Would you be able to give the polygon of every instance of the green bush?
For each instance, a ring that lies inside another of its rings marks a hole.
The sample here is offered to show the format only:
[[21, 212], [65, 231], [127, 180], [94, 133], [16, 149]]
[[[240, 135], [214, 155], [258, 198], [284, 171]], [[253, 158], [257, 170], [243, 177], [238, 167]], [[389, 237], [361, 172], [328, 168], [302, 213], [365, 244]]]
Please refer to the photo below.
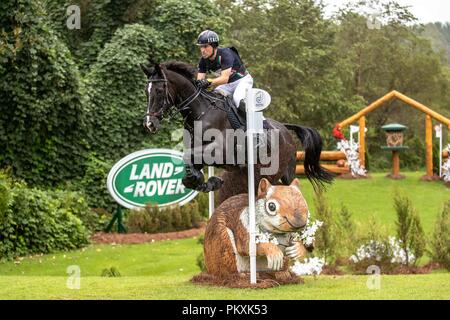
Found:
[[141, 209], [132, 210], [127, 214], [126, 223], [129, 233], [152, 233], [178, 231], [199, 227], [200, 223], [203, 219], [200, 213], [196, 202], [192, 202], [181, 207], [179, 206], [172, 206], [167, 208], [161, 209], [154, 205], [149, 204], [145, 208]]
[[[202, 272], [205, 271], [206, 271], [206, 267], [204, 259], [204, 251], [203, 251], [197, 256], [196, 263], [198, 267], [199, 267]], [[202, 245], [203, 248], [204, 244], [204, 234], [203, 234], [198, 238], [197, 243], [201, 245]]]
[[394, 198], [394, 205], [397, 215], [397, 219], [396, 223], [397, 229], [397, 236], [401, 243], [402, 248], [406, 254], [407, 266], [409, 263], [409, 257], [412, 253], [415, 258], [415, 264], [422, 257], [425, 251], [425, 247], [426, 243], [424, 231], [421, 225], [420, 219], [415, 210], [410, 199], [397, 193]]
[[10, 179], [7, 174], [0, 170], [0, 216], [2, 216], [4, 212], [8, 209], [10, 203], [11, 197], [10, 186], [9, 188], [10, 182], [11, 184]]
[[343, 205], [342, 204], [341, 209], [338, 213], [336, 221], [336, 235], [335, 239], [337, 256], [340, 257], [347, 257], [355, 251], [356, 247], [357, 238], [356, 233], [356, 227], [352, 219], [352, 215], [349, 211], [348, 208]]
[[446, 203], [445, 202], [443, 210], [436, 220], [433, 235], [431, 241], [431, 249], [429, 253], [433, 261], [438, 263], [450, 270], [450, 201]]
[[2, 0], [0, 4], [0, 157], [0, 167], [11, 166], [14, 174], [35, 186], [52, 186], [65, 180], [81, 175], [87, 146], [86, 137], [88, 133], [86, 126], [86, 114], [83, 103], [84, 95], [84, 88], [77, 68], [68, 49], [51, 28], [47, 21], [46, 13], [41, 1], [23, 0], [18, 1]]
[[101, 277], [121, 277], [121, 275], [119, 271], [116, 267], [109, 267], [111, 268], [106, 268], [102, 270]]
[[52, 192], [47, 192], [48, 195], [58, 201], [60, 201], [62, 207], [69, 212], [81, 220], [84, 226], [91, 232], [102, 231], [107, 223], [111, 218], [109, 215], [101, 214], [91, 209], [88, 203], [83, 194], [79, 192], [69, 191], [56, 190]]
[[92, 114], [89, 125], [93, 133], [90, 137], [89, 144], [101, 160], [114, 162], [132, 152], [149, 147], [171, 147], [171, 131], [182, 124], [167, 121], [162, 123], [162, 129], [155, 135], [149, 135], [143, 128], [142, 121], [147, 105], [145, 90], [147, 80], [139, 65], [146, 62], [149, 55], [156, 61], [162, 62], [168, 59], [167, 53], [170, 48], [169, 43], [164, 40], [163, 36], [152, 27], [139, 24], [131, 24], [117, 30], [110, 42], [106, 44], [88, 73], [85, 80], [89, 98], [88, 108]]
[[[194, 201], [197, 203], [199, 212], [201, 216], [205, 218], [209, 218], [209, 200], [208, 193], [206, 193], [200, 192], [196, 197]], [[215, 200], [217, 200], [217, 196], [216, 195]]]
[[425, 144], [424, 140], [422, 136], [417, 135], [412, 138], [404, 140], [404, 144], [410, 148], [404, 152], [401, 156], [401, 164], [402, 170], [419, 170], [425, 166]]
[[[80, 248], [88, 243], [88, 232], [80, 218], [85, 219], [90, 212], [84, 200], [73, 194], [65, 194], [61, 191], [45, 191], [27, 187], [24, 183], [16, 182], [12, 184], [2, 184], [4, 190], [9, 188], [10, 199], [7, 209], [0, 213], [0, 260], [8, 259], [29, 254], [48, 253], [55, 251], [65, 251]], [[74, 206], [75, 201], [79, 204]]]
[[75, 179], [65, 183], [61, 188], [71, 190], [82, 192], [90, 207], [99, 214], [106, 215], [108, 212], [110, 217], [117, 205], [109, 193], [106, 183], [108, 174], [113, 165], [112, 162], [106, 161], [94, 153], [90, 153], [85, 164], [85, 172], [83, 176], [78, 179]]
[[319, 254], [323, 256], [327, 265], [331, 265], [336, 262], [337, 254], [337, 246], [336, 239], [338, 238], [335, 213], [334, 214], [330, 205], [329, 204], [327, 199], [322, 191], [316, 193], [314, 198], [315, 212], [315, 218], [323, 222], [323, 225], [318, 229], [316, 238], [315, 247], [318, 250]]
[[[439, 145], [439, 140], [437, 139], [433, 139], [433, 146], [432, 150], [433, 154], [432, 156], [433, 168], [433, 173], [437, 175], [439, 174], [439, 158], [440, 160], [439, 153], [440, 150]], [[433, 133], [434, 135], [434, 132]]]
[[388, 232], [385, 226], [382, 226], [374, 216], [371, 216], [367, 221], [360, 229], [355, 238], [354, 250], [349, 260], [350, 264], [350, 269], [354, 272], [360, 274], [366, 274], [367, 268], [373, 265], [380, 267], [382, 273], [390, 273], [399, 265], [391, 263], [392, 255], [392, 249], [389, 240]]

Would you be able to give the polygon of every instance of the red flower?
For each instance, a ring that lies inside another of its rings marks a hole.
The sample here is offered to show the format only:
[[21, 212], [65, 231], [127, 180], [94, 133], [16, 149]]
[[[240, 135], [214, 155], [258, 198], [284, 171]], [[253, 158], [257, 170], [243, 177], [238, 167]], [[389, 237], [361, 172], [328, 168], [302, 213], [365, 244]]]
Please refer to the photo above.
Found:
[[334, 137], [339, 140], [346, 140], [345, 137], [341, 131], [341, 127], [340, 129], [339, 125], [336, 125], [332, 132]]

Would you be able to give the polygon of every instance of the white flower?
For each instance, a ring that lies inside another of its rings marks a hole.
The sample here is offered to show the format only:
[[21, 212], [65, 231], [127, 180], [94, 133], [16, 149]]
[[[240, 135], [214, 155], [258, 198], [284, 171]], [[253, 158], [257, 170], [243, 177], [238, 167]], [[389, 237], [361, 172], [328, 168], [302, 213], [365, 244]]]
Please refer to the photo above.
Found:
[[[361, 246], [357, 249], [356, 253], [349, 258], [352, 262], [357, 263], [362, 261], [366, 259], [374, 259], [377, 261], [381, 261], [385, 257], [389, 257], [391, 263], [403, 264], [407, 264], [406, 254], [405, 250], [401, 246], [402, 242], [394, 237], [389, 237], [388, 248], [384, 243], [372, 240], [365, 244]], [[408, 248], [408, 262], [412, 264], [415, 260], [415, 257]]]
[[[442, 175], [445, 182], [450, 182], [450, 158], [448, 158], [442, 165]], [[444, 150], [448, 152], [450, 151], [450, 144], [448, 144], [445, 148]]]
[[321, 273], [324, 265], [325, 265], [325, 261], [323, 258], [313, 257], [314, 258], [305, 259], [305, 261], [304, 262], [296, 261], [292, 267], [291, 265], [291, 271], [295, 273], [297, 276], [308, 275], [317, 275]]
[[308, 222], [305, 228], [301, 233], [300, 236], [300, 240], [302, 241], [304, 245], [308, 246], [312, 244], [314, 242], [315, 238], [315, 234], [317, 231], [319, 227], [323, 225], [323, 222], [318, 220], [314, 221], [314, 223], [312, 223], [308, 219]]
[[256, 243], [272, 243], [276, 245], [278, 245], [278, 241], [276, 237], [272, 233], [266, 232], [260, 230], [260, 232], [256, 234], [255, 239]]
[[345, 153], [351, 172], [352, 176], [365, 176], [367, 175], [367, 171], [363, 168], [362, 169], [359, 159], [358, 147], [359, 148], [358, 144], [354, 142], [350, 143], [350, 141], [346, 140], [342, 140], [338, 142], [337, 147], [339, 150]]

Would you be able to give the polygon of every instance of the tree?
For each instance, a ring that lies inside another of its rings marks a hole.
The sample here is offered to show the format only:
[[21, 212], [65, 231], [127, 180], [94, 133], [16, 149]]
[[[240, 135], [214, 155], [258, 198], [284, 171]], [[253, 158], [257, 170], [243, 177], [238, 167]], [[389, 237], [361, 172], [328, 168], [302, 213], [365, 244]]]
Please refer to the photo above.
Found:
[[[337, 28], [335, 42], [336, 60], [336, 69], [344, 86], [347, 97], [353, 96], [363, 101], [358, 110], [393, 90], [399, 91], [425, 104], [438, 111], [444, 109], [448, 103], [450, 97], [448, 88], [449, 84], [442, 62], [442, 56], [434, 52], [429, 40], [423, 38], [420, 34], [418, 28], [413, 26], [416, 20], [407, 8], [394, 2], [380, 3], [376, 0], [359, 2], [359, 4], [341, 9], [335, 17]], [[369, 115], [368, 126], [376, 129], [368, 132], [367, 139], [368, 151], [372, 156], [372, 166], [377, 168], [376, 159], [379, 154], [383, 154], [379, 147], [384, 144], [384, 135], [380, 127], [388, 122], [399, 122], [407, 125], [411, 136], [423, 136], [424, 128], [424, 115], [398, 101], [393, 100]], [[408, 165], [417, 167], [423, 165], [424, 152], [420, 142], [412, 145], [406, 141], [406, 145], [417, 150], [416, 162], [409, 161]], [[366, 8], [375, 7], [380, 24], [373, 26], [368, 19], [368, 15], [371, 11]]]
[[105, 160], [116, 160], [127, 154], [141, 149], [145, 147], [170, 146], [170, 132], [181, 123], [163, 123], [163, 130], [156, 135], [150, 136], [144, 129], [142, 123], [143, 116], [146, 111], [146, 102], [145, 88], [147, 83], [146, 78], [139, 65], [147, 62], [149, 55], [156, 61], [164, 61], [168, 59], [169, 43], [164, 40], [162, 35], [151, 27], [139, 24], [125, 26], [117, 31], [112, 39], [99, 54], [97, 61], [86, 76], [86, 83], [89, 99], [88, 108], [90, 116], [90, 129], [92, 133], [89, 142], [92, 151]]
[[80, 8], [81, 29], [68, 30], [66, 23], [68, 18], [67, 12], [67, 8], [74, 4], [72, 0], [43, 0], [48, 10], [51, 21], [54, 28], [70, 49], [80, 67], [83, 71], [87, 71], [90, 65], [95, 62], [98, 54], [102, 50], [106, 43], [110, 41], [117, 30], [127, 24], [140, 23], [146, 18], [154, 15], [154, 9], [164, 1], [156, 0], [81, 0], [74, 3]]
[[306, 124], [321, 130], [324, 137], [331, 137], [330, 132], [337, 121], [341, 119], [342, 114], [351, 114], [349, 110], [354, 110], [355, 102], [344, 98], [341, 81], [334, 71], [335, 66], [333, 47], [335, 28], [332, 22], [324, 18], [322, 6], [311, 0], [281, 0], [276, 2], [267, 0], [249, 0], [245, 1], [236, 1], [231, 4], [225, 2], [221, 3], [228, 16], [232, 16], [234, 20], [228, 35], [229, 43], [237, 47], [255, 81], [254, 86], [267, 90], [272, 96], [272, 105], [267, 111], [267, 116], [272, 116], [281, 121]]
[[431, 241], [431, 249], [429, 253], [433, 261], [438, 263], [450, 270], [450, 201], [448, 201], [444, 204], [443, 209], [437, 218], [435, 223], [434, 230]]
[[[394, 205], [397, 215], [396, 228], [397, 226], [397, 236], [400, 241], [400, 245], [406, 256], [406, 265], [408, 266], [411, 260], [413, 260], [415, 264], [424, 255], [426, 243], [425, 235], [418, 215], [410, 199], [397, 193], [394, 198]], [[414, 256], [414, 258], [411, 257], [411, 252]]]
[[86, 122], [82, 98], [84, 89], [78, 70], [67, 47], [61, 42], [48, 24], [45, 10], [40, 2], [28, 0], [11, 1], [5, 0], [0, 3], [0, 148], [0, 166], [12, 166], [15, 175], [24, 179], [32, 184], [51, 185], [81, 174], [86, 148]]
[[155, 9], [154, 14], [148, 16], [142, 20], [163, 34], [165, 41], [170, 43], [169, 52], [166, 54], [173, 59], [186, 59], [190, 62], [198, 63], [199, 52], [196, 44], [196, 40], [200, 32], [206, 29], [212, 29], [222, 35], [229, 26], [232, 20], [221, 12], [217, 6], [213, 1], [195, 0], [191, 1], [167, 0], [158, 5]]

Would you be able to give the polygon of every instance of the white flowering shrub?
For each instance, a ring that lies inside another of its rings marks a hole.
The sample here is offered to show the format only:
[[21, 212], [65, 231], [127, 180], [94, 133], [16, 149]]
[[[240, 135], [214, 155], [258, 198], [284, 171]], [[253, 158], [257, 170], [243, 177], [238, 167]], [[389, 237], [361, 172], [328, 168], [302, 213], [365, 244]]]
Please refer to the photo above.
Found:
[[[445, 182], [450, 182], [450, 156], [442, 165], [442, 176]], [[450, 144], [448, 144], [445, 149], [445, 151], [450, 151]]]
[[[296, 259], [294, 263], [289, 269], [298, 276], [311, 275], [317, 275], [321, 273], [326, 261], [323, 258], [313, 257], [312, 258], [308, 258], [303, 261]], [[316, 220], [313, 222], [308, 218], [308, 223], [302, 231], [289, 234], [289, 243], [301, 241], [307, 247], [312, 245], [315, 240], [315, 235], [319, 227], [323, 225], [323, 221]], [[264, 230], [259, 225], [255, 238], [257, 243], [272, 243], [278, 246], [279, 242], [276, 236], [283, 237], [283, 235], [271, 233]]]
[[[303, 262], [297, 259], [294, 263], [294, 265], [289, 269], [293, 272], [298, 276], [311, 275], [319, 275], [322, 271], [325, 264], [325, 259], [316, 257], [306, 258]], [[306, 246], [311, 246], [314, 242], [316, 233], [319, 227], [323, 225], [323, 222], [318, 220], [312, 222], [308, 218], [308, 222], [303, 231], [295, 235], [293, 241], [301, 241]]]
[[352, 176], [356, 177], [359, 176], [364, 176], [364, 178], [367, 174], [367, 171], [362, 167], [360, 163], [358, 149], [359, 147], [357, 143], [353, 142], [352, 143], [348, 140], [340, 140], [337, 145], [337, 148], [341, 151], [345, 153], [350, 169]]
[[385, 266], [392, 265], [406, 265], [408, 260], [410, 265], [415, 262], [415, 257], [408, 248], [408, 259], [405, 250], [401, 247], [402, 241], [394, 237], [389, 237], [388, 241], [385, 242], [372, 240], [358, 248], [355, 254], [350, 257], [350, 260], [353, 264], [365, 266], [375, 263]]
[[[292, 232], [290, 235], [290, 239], [292, 242], [296, 241], [300, 241], [306, 246], [311, 246], [315, 239], [315, 234], [319, 227], [323, 225], [322, 221], [317, 220], [312, 223], [308, 218], [308, 223], [302, 231], [298, 232]], [[279, 243], [277, 238], [277, 234], [271, 233], [264, 230], [258, 225], [258, 231], [255, 236], [256, 243], [272, 243], [278, 245]]]
[[313, 257], [312, 258], [308, 258], [303, 262], [296, 260], [294, 264], [291, 268], [291, 271], [295, 273], [297, 276], [308, 275], [317, 275], [321, 273], [323, 268], [325, 264], [325, 260], [323, 258]]
[[312, 224], [310, 220], [308, 220], [308, 222], [303, 231], [299, 233], [295, 233], [293, 239], [295, 241], [300, 241], [306, 246], [311, 246], [313, 243], [315, 239], [315, 234], [317, 231], [319, 227], [323, 225], [323, 222], [318, 220], [314, 221]]
[[261, 243], [272, 243], [276, 245], [279, 245], [278, 240], [274, 234], [264, 231], [261, 230], [256, 234], [255, 239], [256, 244]]

